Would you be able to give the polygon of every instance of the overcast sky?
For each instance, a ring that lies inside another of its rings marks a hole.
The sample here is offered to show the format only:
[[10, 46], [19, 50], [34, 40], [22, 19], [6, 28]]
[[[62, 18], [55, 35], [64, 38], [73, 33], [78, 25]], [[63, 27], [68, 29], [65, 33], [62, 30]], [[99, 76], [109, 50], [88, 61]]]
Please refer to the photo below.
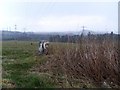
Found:
[[16, 28], [17, 31], [21, 31], [44, 32], [53, 32], [74, 31], [78, 31], [82, 30], [82, 26], [85, 26], [87, 30], [89, 30], [101, 32], [109, 32], [114, 31], [116, 34], [118, 31], [118, 3], [116, 2], [57, 2], [53, 1], [51, 2], [6, 2], [0, 5], [0, 29], [7, 29], [13, 31], [15, 30], [15, 24], [17, 25]]

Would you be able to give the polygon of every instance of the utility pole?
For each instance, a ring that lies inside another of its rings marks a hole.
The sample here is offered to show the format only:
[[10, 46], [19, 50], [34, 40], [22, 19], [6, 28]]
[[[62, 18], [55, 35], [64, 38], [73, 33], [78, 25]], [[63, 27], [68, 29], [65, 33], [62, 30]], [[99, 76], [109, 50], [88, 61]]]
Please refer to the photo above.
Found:
[[6, 30], [8, 31], [8, 26]]
[[85, 26], [82, 26], [83, 30], [82, 28], [83, 32], [85, 30]]
[[15, 23], [15, 32], [17, 29], [17, 25]]
[[11, 27], [9, 27], [9, 31], [11, 31]]
[[26, 28], [23, 28], [25, 34], [26, 31]]
[[82, 26], [82, 33], [80, 34], [83, 34], [85, 30], [86, 27], [84, 26]]

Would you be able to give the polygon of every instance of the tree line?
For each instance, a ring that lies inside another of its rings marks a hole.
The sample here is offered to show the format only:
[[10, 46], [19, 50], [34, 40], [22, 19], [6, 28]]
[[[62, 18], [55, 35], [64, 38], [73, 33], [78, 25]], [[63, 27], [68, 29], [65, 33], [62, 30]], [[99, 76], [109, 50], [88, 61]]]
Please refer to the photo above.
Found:
[[83, 40], [92, 40], [97, 39], [95, 40], [101, 41], [105, 39], [114, 40], [118, 40], [119, 37], [120, 39], [120, 36], [117, 34], [112, 33], [114, 32], [103, 34], [91, 34], [90, 32], [86, 35], [82, 35], [84, 34], [78, 35], [62, 35], [62, 36], [60, 35], [56, 35], [50, 36], [49, 41], [52, 42], [69, 42], [74, 43], [79, 42]]

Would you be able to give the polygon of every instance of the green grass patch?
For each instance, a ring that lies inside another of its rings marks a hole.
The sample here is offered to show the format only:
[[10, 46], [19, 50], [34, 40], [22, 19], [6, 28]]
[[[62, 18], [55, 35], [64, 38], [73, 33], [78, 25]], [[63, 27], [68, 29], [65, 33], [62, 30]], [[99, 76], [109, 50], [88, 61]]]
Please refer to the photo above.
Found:
[[51, 81], [53, 80], [48, 77], [44, 75], [45, 76], [35, 75], [37, 74], [24, 75], [20, 74], [22, 75], [17, 75], [20, 73], [15, 72], [18, 74], [12, 74], [11, 78], [13, 82], [17, 83], [16, 84], [16, 87], [19, 88], [19, 87], [26, 88], [51, 88], [55, 87], [55, 86], [54, 82]]
[[[31, 42], [16, 41], [6, 41], [2, 43], [2, 57], [3, 55], [2, 60], [3, 63], [2, 64], [4, 72], [2, 76], [3, 76], [3, 79], [8, 80], [10, 80], [10, 82], [14, 83], [15, 88], [50, 88], [55, 87], [55, 83], [53, 81], [50, 77], [46, 75], [30, 74], [29, 72], [30, 68], [31, 68], [38, 63], [44, 64], [47, 60], [47, 57], [43, 55], [44, 56], [37, 56], [37, 61], [38, 59], [37, 63], [35, 60], [36, 60], [35, 52], [38, 48], [37, 42], [32, 42], [33, 43], [31, 46]], [[7, 87], [10, 85], [6, 85], [9, 83], [3, 83], [3, 87]]]

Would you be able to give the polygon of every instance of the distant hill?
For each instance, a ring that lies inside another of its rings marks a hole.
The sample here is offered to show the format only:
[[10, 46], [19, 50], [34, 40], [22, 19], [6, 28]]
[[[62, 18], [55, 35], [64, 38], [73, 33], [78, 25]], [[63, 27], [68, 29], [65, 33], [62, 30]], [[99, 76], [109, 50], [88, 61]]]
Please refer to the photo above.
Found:
[[51, 36], [59, 35], [62, 36], [69, 35], [70, 36], [79, 35], [83, 34], [85, 36], [89, 34], [95, 34], [93, 35], [101, 34], [103, 33], [99, 33], [89, 30], [83, 30], [85, 31], [81, 31], [77, 32], [79, 31], [64, 32], [54, 32], [40, 33], [29, 32], [25, 32], [11, 31], [2, 31], [2, 38], [3, 42], [5, 40], [29, 40], [27, 41], [31, 40], [35, 41], [44, 40], [49, 40]]
[[51, 35], [45, 34], [37, 34], [29, 32], [22, 32], [8, 31], [2, 31], [2, 40], [48, 40], [50, 36]]
[[[76, 35], [77, 33], [77, 35], [81, 33], [79, 32], [55, 32], [41, 33], [25, 32], [11, 31], [10, 31], [2, 31], [2, 40], [49, 40], [50, 36], [55, 35], [61, 35], [59, 36], [68, 35]], [[84, 34], [87, 35], [88, 31], [85, 31]]]

